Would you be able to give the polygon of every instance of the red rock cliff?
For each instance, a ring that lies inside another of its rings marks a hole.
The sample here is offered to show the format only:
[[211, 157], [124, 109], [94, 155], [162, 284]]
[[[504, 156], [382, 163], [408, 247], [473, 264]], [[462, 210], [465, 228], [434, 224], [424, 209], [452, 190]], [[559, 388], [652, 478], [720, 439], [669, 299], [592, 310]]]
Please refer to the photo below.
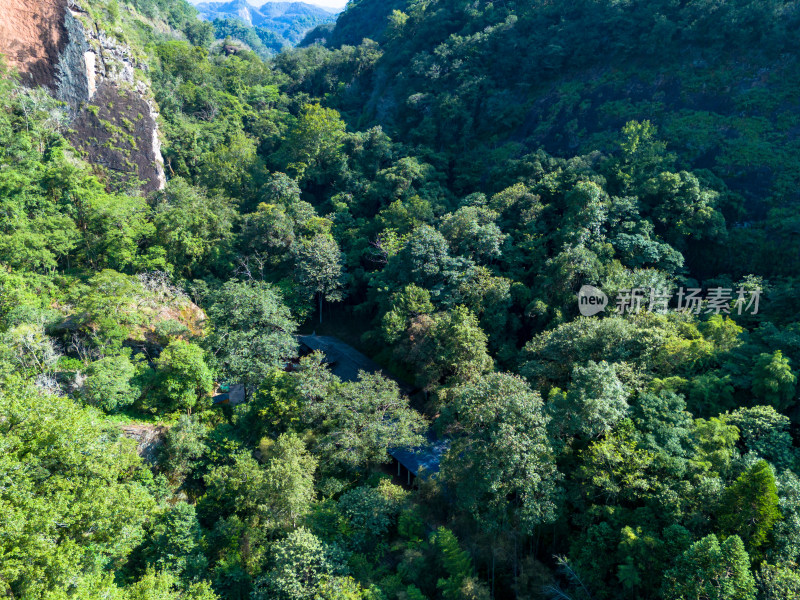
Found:
[[103, 31], [82, 7], [81, 3], [89, 0], [0, 0], [0, 54], [4, 54], [7, 63], [19, 72], [21, 83], [32, 87], [41, 86], [67, 105], [72, 121], [70, 125], [71, 141], [95, 167], [111, 188], [139, 187], [144, 193], [162, 188], [165, 182], [158, 132], [156, 106], [145, 77], [136, 77], [137, 72], [144, 73], [147, 67], [135, 59], [131, 49]]

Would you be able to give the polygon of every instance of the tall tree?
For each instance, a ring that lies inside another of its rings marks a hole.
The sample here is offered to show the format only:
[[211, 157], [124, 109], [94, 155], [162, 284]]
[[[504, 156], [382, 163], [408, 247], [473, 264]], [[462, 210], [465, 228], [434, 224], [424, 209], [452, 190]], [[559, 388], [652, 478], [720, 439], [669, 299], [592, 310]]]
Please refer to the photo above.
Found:
[[291, 530], [308, 511], [315, 494], [313, 484], [317, 461], [307, 453], [304, 443], [293, 434], [283, 434], [274, 442], [262, 444], [266, 465], [261, 465], [248, 452], [240, 451], [231, 457], [231, 463], [213, 467], [204, 478], [208, 491], [203, 500], [203, 508], [207, 513], [226, 516], [237, 515], [249, 526], [271, 536]]
[[487, 344], [488, 340], [475, 315], [464, 306], [457, 306], [452, 310], [431, 316], [421, 315], [412, 319], [404, 338], [396, 349], [395, 354], [398, 358], [416, 373], [417, 382], [428, 391], [443, 383], [452, 385], [466, 382], [492, 370], [493, 361], [488, 352]]
[[252, 600], [306, 600], [314, 597], [317, 590], [324, 582], [327, 577], [340, 574], [342, 570], [342, 566], [335, 555], [335, 550], [324, 543], [308, 530], [302, 527], [290, 533], [285, 539], [273, 544], [271, 548], [271, 564], [265, 575], [256, 581], [252, 595]]
[[771, 406], [757, 406], [746, 408], [741, 408], [729, 414], [723, 415], [724, 421], [739, 428], [745, 449], [749, 452], [753, 452], [771, 463], [778, 472], [788, 469], [793, 469], [797, 466], [800, 453], [793, 445], [790, 430], [790, 419], [779, 413]]
[[169, 428], [165, 436], [162, 456], [167, 473], [174, 481], [182, 482], [191, 473], [197, 462], [208, 449], [205, 441], [208, 431], [206, 426], [196, 417], [182, 414], [177, 423]]
[[589, 361], [585, 366], [577, 365], [573, 368], [572, 379], [569, 389], [566, 393], [555, 388], [551, 393], [549, 408], [552, 419], [552, 425], [560, 434], [569, 436], [580, 435], [588, 438], [597, 437], [610, 431], [626, 414], [628, 410], [627, 398], [628, 392], [617, 376], [617, 367], [604, 361], [597, 362]]
[[337, 111], [317, 104], [307, 104], [287, 136], [282, 149], [290, 169], [296, 173], [298, 180], [320, 184], [339, 175], [346, 165], [346, 157], [343, 151], [343, 142], [345, 135], [345, 125]]
[[229, 240], [235, 214], [231, 199], [221, 196], [210, 197], [202, 190], [194, 187], [181, 178], [178, 177], [171, 179], [166, 189], [159, 194], [154, 210], [153, 222], [155, 226], [157, 238], [165, 248], [168, 261], [176, 268], [176, 274], [190, 279], [202, 274], [210, 267], [214, 266], [224, 254]]
[[136, 369], [129, 357], [123, 354], [118, 356], [104, 358], [92, 363], [87, 370], [87, 375], [82, 394], [88, 403], [102, 408], [108, 412], [113, 412], [133, 404], [138, 398], [142, 390], [131, 382], [136, 374]]
[[796, 598], [800, 597], [800, 574], [793, 565], [773, 565], [763, 562], [756, 574], [756, 581], [759, 593], [758, 600], [783, 600], [789, 598]]
[[297, 375], [303, 399], [301, 410], [302, 419], [317, 429], [316, 451], [326, 462], [356, 468], [390, 461], [387, 450], [394, 447], [412, 448], [421, 445], [424, 440], [422, 434], [426, 427], [425, 419], [409, 405], [408, 399], [401, 394], [397, 384], [378, 373], [359, 372], [357, 381], [343, 382], [319, 364], [320, 356], [312, 356], [301, 360], [301, 368]]
[[454, 534], [448, 529], [441, 527], [431, 536], [431, 542], [439, 553], [443, 569], [443, 576], [437, 581], [437, 587], [442, 590], [442, 596], [447, 600], [484, 600], [490, 597], [489, 591], [481, 584], [477, 580], [474, 567], [469, 554], [460, 548], [458, 540]]
[[12, 380], [5, 382], [0, 390], [0, 470], [6, 483], [0, 486], [0, 589], [15, 596], [39, 600], [50, 592], [67, 589], [75, 578], [94, 571], [98, 565], [121, 565], [131, 551], [143, 538], [142, 524], [147, 520], [155, 504], [147, 489], [138, 481], [142, 466], [133, 441], [122, 438], [118, 427], [104, 423], [96, 409], [81, 407], [68, 398], [47, 395]]
[[750, 562], [741, 539], [735, 535], [728, 537], [721, 545], [716, 536], [712, 534], [696, 542], [677, 559], [674, 567], [665, 573], [662, 595], [665, 600], [756, 600], [755, 582], [750, 570]]
[[286, 530], [293, 528], [308, 511], [315, 495], [314, 486], [314, 477], [317, 466], [317, 460], [309, 454], [303, 441], [293, 433], [286, 433], [279, 436], [275, 443], [261, 444], [262, 460], [266, 462], [265, 473], [265, 481], [267, 488], [267, 503], [270, 509], [271, 518], [276, 525]]
[[281, 296], [270, 284], [254, 281], [244, 282], [232, 280], [225, 283], [214, 296], [213, 301], [208, 313], [213, 325], [213, 331], [207, 340], [226, 374], [234, 381], [256, 387], [275, 369], [281, 369], [288, 360], [296, 356], [297, 344], [294, 335], [296, 324], [292, 319], [289, 309], [283, 304]]
[[457, 504], [474, 516], [481, 525], [497, 532], [510, 530], [522, 533], [531, 533], [535, 526], [553, 521], [556, 516], [559, 478], [552, 449], [546, 433], [548, 421], [541, 398], [523, 379], [507, 373], [492, 373], [454, 390], [454, 399], [447, 409], [453, 421], [450, 429], [451, 445], [442, 462], [442, 476], [453, 491]]
[[299, 283], [306, 291], [309, 297], [318, 296], [320, 324], [323, 319], [322, 311], [323, 299], [329, 301], [341, 301], [344, 296], [342, 289], [344, 282], [343, 256], [335, 239], [330, 234], [319, 233], [308, 239], [303, 239], [296, 241], [293, 249], [296, 271], [296, 278]]
[[495, 212], [482, 206], [463, 206], [455, 212], [444, 216], [439, 230], [450, 243], [453, 254], [460, 255], [482, 262], [490, 262], [501, 257], [501, 247], [506, 236], [502, 232], [495, 222], [498, 216]]
[[797, 377], [792, 371], [789, 359], [784, 357], [780, 350], [776, 350], [772, 353], [763, 353], [759, 355], [752, 369], [753, 384], [752, 391], [757, 398], [774, 406], [777, 410], [782, 411], [790, 407], [795, 396]]
[[201, 546], [203, 533], [197, 518], [194, 506], [185, 502], [178, 502], [156, 517], [145, 543], [144, 555], [147, 564], [159, 572], [166, 571], [178, 577], [184, 576], [188, 581], [200, 576], [207, 565], [207, 560], [203, 555]]
[[771, 466], [762, 459], [740, 475], [735, 482], [725, 489], [720, 500], [720, 506], [717, 516], [720, 529], [725, 535], [738, 535], [744, 542], [748, 551], [754, 558], [760, 555], [761, 550], [768, 541], [768, 537], [775, 523], [782, 518], [775, 479]]

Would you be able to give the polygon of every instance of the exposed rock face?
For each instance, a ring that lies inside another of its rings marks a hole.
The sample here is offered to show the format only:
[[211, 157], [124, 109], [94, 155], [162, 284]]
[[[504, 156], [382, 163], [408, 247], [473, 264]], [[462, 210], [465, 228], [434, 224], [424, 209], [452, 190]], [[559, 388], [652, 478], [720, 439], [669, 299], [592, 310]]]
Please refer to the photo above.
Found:
[[7, 63], [19, 71], [23, 83], [32, 86], [42, 85], [55, 92], [57, 65], [68, 40], [64, 19], [67, 8], [67, 0], [4, 0], [0, 18], [0, 53], [5, 54]]
[[22, 83], [31, 86], [42, 86], [68, 105], [72, 120], [70, 137], [73, 143], [98, 170], [112, 188], [140, 187], [143, 192], [164, 188], [165, 179], [157, 125], [158, 113], [146, 80], [141, 75], [147, 66], [139, 63], [130, 48], [101, 30], [77, 0], [4, 0], [0, 15], [0, 53], [5, 54], [8, 64], [19, 71]]
[[136, 441], [137, 445], [137, 452], [140, 457], [151, 463], [156, 463], [158, 458], [158, 454], [165, 441], [165, 435], [169, 428], [159, 425], [128, 425], [122, 427], [122, 432], [124, 436]]

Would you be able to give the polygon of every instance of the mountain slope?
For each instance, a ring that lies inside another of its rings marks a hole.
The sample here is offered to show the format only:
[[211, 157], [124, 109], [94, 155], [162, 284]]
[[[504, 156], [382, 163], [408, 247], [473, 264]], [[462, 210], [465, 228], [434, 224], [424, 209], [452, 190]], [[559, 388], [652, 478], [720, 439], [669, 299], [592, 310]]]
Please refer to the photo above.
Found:
[[[743, 139], [755, 153], [759, 144], [781, 143], [769, 138], [771, 128], [793, 140], [791, 118], [798, 106], [794, 85], [798, 75], [796, 56], [788, 52], [794, 43], [791, 33], [800, 20], [797, 4], [784, 2], [731, 2], [712, 10], [707, 2], [629, 4], [608, 2], [498, 3], [479, 9], [464, 1], [406, 2], [393, 17], [384, 1], [360, 0], [343, 13], [331, 37], [331, 46], [358, 43], [362, 37], [377, 37], [384, 53], [371, 77], [382, 89], [372, 91], [363, 112], [372, 120], [433, 147], [468, 148], [474, 139], [519, 142], [565, 155], [602, 147], [607, 132], [616, 130], [630, 118], [650, 118], [659, 123], [670, 141], [698, 166], [718, 166], [726, 179], [742, 179], [739, 188], [768, 190], [756, 182], [757, 173], [743, 179], [742, 164], [729, 153], [727, 139]], [[686, 110], [701, 118], [702, 125], [686, 126]], [[376, 14], [395, 23], [385, 30], [376, 28]], [[752, 156], [744, 156], [745, 162], [757, 167]], [[364, 106], [364, 96], [352, 104]]]
[[[459, 193], [469, 193], [476, 185], [503, 186], [507, 181], [497, 176], [507, 164], [540, 147], [559, 156], [612, 151], [617, 132], [629, 120], [652, 120], [682, 168], [705, 169], [725, 182], [740, 203], [727, 217], [749, 230], [755, 221], [764, 224], [766, 238], [787, 238], [795, 228], [793, 216], [800, 201], [800, 136], [798, 132], [800, 68], [793, 33], [800, 24], [798, 4], [776, 0], [717, 3], [700, 0], [681, 2], [513, 2], [478, 4], [464, 0], [434, 0], [429, 2], [361, 0], [350, 4], [329, 38], [332, 49], [370, 37], [379, 41], [380, 58], [371, 69], [360, 69], [353, 79], [338, 87], [335, 106], [361, 127], [379, 123], [391, 136], [440, 154], [449, 162], [449, 178]], [[752, 262], [741, 269], [758, 270]], [[768, 255], [749, 259], [769, 261]]]

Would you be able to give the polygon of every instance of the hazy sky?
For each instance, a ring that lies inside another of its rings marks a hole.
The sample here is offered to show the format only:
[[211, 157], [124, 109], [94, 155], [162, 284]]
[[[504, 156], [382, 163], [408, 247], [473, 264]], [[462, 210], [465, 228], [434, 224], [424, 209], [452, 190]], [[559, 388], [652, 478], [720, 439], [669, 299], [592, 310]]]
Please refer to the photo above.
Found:
[[301, 0], [308, 3], [330, 8], [343, 9], [347, 3], [347, 0]]
[[[328, 8], [340, 10], [346, 6], [348, 0], [297, 0], [305, 3], [312, 4]], [[271, 0], [248, 0], [249, 4], [258, 7]], [[189, 0], [192, 4], [196, 4], [207, 1], [228, 1], [226, 0]], [[277, 1], [288, 1], [286, 0], [274, 0]]]
[[[324, 7], [328, 8], [339, 9], [343, 9], [347, 3], [347, 0], [297, 0], [299, 1]], [[251, 5], [260, 6], [266, 2], [263, 0], [250, 0]]]

